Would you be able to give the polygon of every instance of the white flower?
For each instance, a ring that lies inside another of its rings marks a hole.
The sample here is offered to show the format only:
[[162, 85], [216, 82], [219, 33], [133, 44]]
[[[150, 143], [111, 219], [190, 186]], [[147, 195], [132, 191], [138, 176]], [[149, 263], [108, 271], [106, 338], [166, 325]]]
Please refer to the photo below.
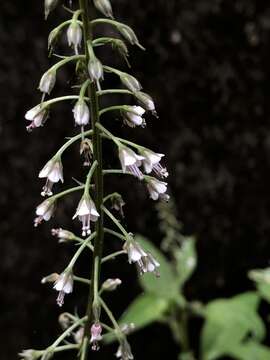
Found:
[[126, 339], [124, 339], [120, 341], [120, 344], [116, 353], [115, 356], [121, 360], [133, 360], [134, 358], [132, 353], [131, 350], [130, 346]]
[[64, 303], [64, 298], [65, 294], [69, 294], [72, 293], [73, 289], [73, 275], [72, 271], [68, 270], [60, 274], [58, 278], [55, 282], [53, 287], [55, 290], [59, 292], [57, 299], [57, 304], [61, 307]]
[[111, 4], [109, 0], [94, 0], [94, 4], [97, 9], [105, 16], [113, 19], [113, 15], [112, 8]]
[[84, 329], [85, 328], [81, 327], [73, 334], [75, 342], [78, 344], [82, 344], [81, 343], [83, 339], [84, 333]]
[[167, 183], [165, 182], [160, 181], [154, 178], [149, 179], [151, 180], [147, 180], [147, 186], [150, 196], [150, 198], [154, 200], [158, 200], [160, 198], [166, 200], [170, 199], [168, 198], [170, 197], [166, 194], [167, 188]]
[[127, 241], [124, 246], [124, 250], [126, 250], [128, 254], [128, 260], [130, 264], [135, 262], [137, 266], [140, 273], [141, 274], [148, 272], [155, 272], [157, 276], [159, 274], [156, 270], [160, 265], [154, 258], [151, 254], [147, 252], [142, 248], [138, 242], [134, 241]]
[[20, 354], [19, 352], [19, 357], [23, 360], [33, 360], [37, 359], [37, 352], [35, 350], [31, 349], [26, 349], [28, 350], [23, 350]]
[[56, 71], [54, 70], [50, 70], [45, 73], [44, 74], [41, 79], [39, 85], [39, 90], [44, 93], [50, 94], [52, 90], [54, 87], [56, 80]]
[[30, 131], [35, 128], [42, 126], [45, 122], [47, 118], [47, 112], [46, 108], [45, 108], [40, 105], [38, 105], [26, 112], [25, 117], [25, 119], [31, 121], [31, 123], [28, 127], [27, 125], [27, 130]]
[[78, 100], [75, 105], [73, 109], [74, 119], [75, 119], [75, 123], [80, 126], [84, 126], [88, 124], [89, 122], [90, 115], [89, 108], [85, 102], [84, 100]]
[[77, 217], [79, 218], [79, 219], [82, 223], [82, 235], [85, 236], [91, 234], [90, 223], [90, 221], [96, 222], [97, 221], [99, 216], [100, 216], [96, 209], [95, 205], [92, 199], [88, 196], [84, 195], [81, 199], [78, 206], [75, 214], [73, 217], [73, 219]]
[[92, 350], [96, 351], [99, 350], [99, 344], [98, 344], [102, 339], [102, 334], [101, 336], [102, 331], [102, 327], [100, 323], [98, 321], [91, 326], [91, 337], [90, 342], [92, 345]]
[[136, 126], [140, 126], [144, 127], [146, 123], [142, 116], [145, 112], [145, 111], [142, 107], [138, 106], [128, 106], [122, 112], [122, 114], [124, 118], [124, 123], [133, 128]]
[[121, 164], [123, 172], [125, 173], [128, 171], [132, 173], [135, 176], [142, 180], [144, 176], [143, 175], [139, 168], [142, 164], [142, 159], [143, 161], [145, 157], [137, 155], [134, 151], [126, 147], [121, 146], [119, 149], [119, 157]]
[[130, 91], [135, 92], [140, 91], [142, 88], [141, 84], [139, 82], [136, 78], [129, 74], [125, 73], [120, 73], [120, 79], [121, 81]]
[[90, 56], [90, 59], [88, 63], [88, 71], [91, 81], [97, 83], [98, 81], [103, 79], [103, 68], [102, 64], [98, 58], [92, 54], [92, 56]]
[[52, 195], [52, 188], [53, 184], [59, 182], [59, 181], [63, 182], [63, 170], [62, 163], [60, 158], [52, 158], [52, 159], [48, 161], [39, 174], [39, 178], [47, 178], [46, 183], [42, 190], [41, 195], [44, 196], [48, 195], [48, 196]]
[[143, 165], [146, 173], [148, 174], [152, 172], [153, 171], [159, 176], [163, 178], [165, 177], [165, 178], [169, 176], [167, 169], [162, 167], [160, 163], [161, 159], [166, 155], [160, 153], [156, 153], [148, 149], [145, 149], [141, 151], [142, 156], [144, 156]]
[[46, 221], [50, 220], [54, 212], [55, 208], [55, 201], [51, 200], [52, 199], [48, 199], [44, 201], [36, 208], [36, 213], [37, 217], [34, 220], [34, 226], [37, 227], [43, 220]]
[[154, 272], [156, 276], [159, 276], [159, 271], [158, 273], [157, 269], [160, 265], [156, 259], [149, 253], [147, 253], [146, 256], [142, 257], [140, 261], [138, 262], [138, 266], [140, 274], [142, 274], [148, 272]]
[[81, 27], [77, 21], [72, 21], [67, 30], [67, 38], [69, 46], [73, 46], [76, 54], [78, 54], [78, 49], [81, 45], [82, 37], [82, 31]]
[[154, 102], [151, 96], [143, 92], [139, 91], [138, 91], [134, 94], [137, 99], [138, 99], [139, 103], [143, 106], [145, 110], [151, 111], [154, 115], [156, 115], [155, 106]]
[[135, 262], [135, 263], [141, 260], [142, 257], [147, 256], [146, 252], [145, 252], [139, 244], [138, 242], [134, 241], [127, 241], [124, 245], [124, 250], [126, 250], [128, 255], [128, 260], [130, 264]]

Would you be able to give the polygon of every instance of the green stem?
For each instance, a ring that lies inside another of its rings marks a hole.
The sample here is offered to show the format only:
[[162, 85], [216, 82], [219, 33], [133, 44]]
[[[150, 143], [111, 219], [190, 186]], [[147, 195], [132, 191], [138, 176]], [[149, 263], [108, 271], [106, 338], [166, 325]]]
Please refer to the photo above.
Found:
[[[75, 142], [80, 139], [81, 139], [81, 134], [77, 135], [73, 137], [69, 140], [59, 149], [55, 155], [57, 158], [57, 156], [61, 156], [64, 151]], [[87, 131], [86, 131], [82, 134], [85, 136], [91, 135], [94, 132], [91, 130]]]
[[118, 110], [122, 110], [126, 108], [128, 106], [126, 105], [116, 105], [112, 106], [102, 109], [99, 113], [100, 116], [107, 112], [112, 111]]
[[98, 165], [98, 164], [97, 160], [95, 160], [92, 165], [87, 176], [85, 186], [84, 194], [87, 196], [89, 195], [89, 190], [92, 177], [93, 176]]
[[74, 187], [66, 190], [62, 192], [57, 194], [50, 197], [49, 199], [54, 201], [64, 196], [73, 192], [80, 191], [78, 190], [83, 190], [85, 187], [85, 185], [79, 185], [81, 186]]
[[109, 210], [102, 205], [102, 208], [104, 212], [113, 222], [120, 230], [122, 232], [126, 239], [129, 239], [130, 237], [130, 235], [128, 233], [120, 223]]
[[126, 239], [126, 237], [121, 234], [120, 234], [117, 232], [113, 230], [109, 229], [105, 227], [104, 230], [105, 233], [112, 235], [120, 239], [125, 241]]
[[82, 252], [87, 245], [88, 247], [88, 243], [92, 241], [91, 240], [95, 238], [96, 234], [96, 232], [95, 232], [92, 234], [86, 239], [84, 241], [77, 251], [74, 255], [70, 262], [68, 266], [68, 268], [72, 269], [74, 266], [77, 260]]
[[133, 93], [131, 91], [123, 89], [108, 89], [106, 90], [102, 90], [97, 92], [98, 96], [100, 96], [108, 94], [126, 94], [133, 95]]
[[122, 333], [120, 328], [117, 322], [112, 313], [106, 304], [101, 297], [99, 297], [99, 301], [101, 305], [105, 311], [112, 323], [116, 331], [116, 335], [120, 336], [121, 338], [121, 333]]
[[[84, 338], [82, 346], [82, 351], [80, 355], [80, 360], [86, 360], [88, 356], [89, 345], [88, 347], [91, 332], [90, 330], [93, 319], [93, 304], [95, 276], [99, 282], [100, 277], [100, 271], [103, 248], [103, 237], [104, 239], [103, 223], [104, 219], [103, 210], [101, 206], [103, 202], [103, 188], [102, 155], [102, 140], [101, 133], [96, 124], [99, 124], [99, 105], [98, 101], [97, 88], [95, 83], [92, 81], [88, 87], [88, 95], [90, 99], [91, 109], [91, 118], [93, 133], [92, 142], [93, 140], [93, 159], [97, 161], [97, 167], [94, 175], [95, 191], [95, 203], [97, 210], [100, 215], [95, 225], [96, 236], [94, 243], [94, 249], [93, 260], [91, 271], [91, 283], [89, 289], [88, 303], [86, 311], [87, 320], [85, 324], [84, 333]], [[89, 61], [89, 54], [87, 44], [93, 40], [92, 29], [92, 25], [90, 24], [89, 9], [89, 4], [88, 0], [79, 0], [80, 9], [82, 10], [82, 15], [84, 44], [84, 48], [86, 59], [86, 74], [87, 72], [87, 65]], [[97, 259], [97, 268], [95, 272], [95, 259]]]
[[88, 284], [90, 284], [90, 280], [88, 280], [88, 279], [76, 276], [72, 277], [74, 278], [74, 281], [76, 281], [90, 285]]
[[61, 334], [58, 338], [49, 348], [56, 348], [67, 336], [71, 335], [72, 331], [80, 325], [81, 325], [86, 321], [87, 317], [83, 317], [83, 318], [78, 320]]
[[70, 345], [66, 345], [60, 346], [54, 349], [54, 353], [59, 352], [70, 350], [74, 349], [78, 349], [79, 345], [80, 344], [68, 344]]
[[114, 260], [115, 258], [116, 257], [120, 255], [126, 254], [126, 251], [125, 250], [122, 250], [115, 252], [103, 258], [102, 259], [102, 263], [104, 263], [110, 260]]
[[121, 146], [121, 142], [117, 140], [117, 138], [108, 130], [102, 125], [100, 124], [102, 123], [97, 123], [96, 126], [100, 130], [101, 130], [103, 134], [107, 135], [112, 141], [114, 141], [117, 146]]

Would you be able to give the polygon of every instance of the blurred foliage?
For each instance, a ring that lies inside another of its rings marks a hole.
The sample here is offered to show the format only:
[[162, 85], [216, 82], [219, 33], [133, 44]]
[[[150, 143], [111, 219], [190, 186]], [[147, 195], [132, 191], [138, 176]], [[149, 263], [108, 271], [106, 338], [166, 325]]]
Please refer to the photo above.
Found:
[[159, 321], [171, 327], [172, 334], [181, 349], [179, 360], [190, 360], [195, 359], [196, 353], [190, 346], [189, 338], [190, 334], [189, 318], [195, 315], [203, 317], [203, 324], [200, 334], [200, 347], [199, 360], [213, 360], [228, 357], [238, 360], [268, 360], [270, 355], [270, 349], [262, 344], [266, 337], [266, 327], [258, 312], [260, 303], [262, 298], [270, 302], [270, 274], [269, 269], [261, 270], [254, 270], [249, 273], [250, 278], [256, 282], [257, 291], [244, 292], [230, 298], [213, 300], [206, 304], [190, 301], [185, 298], [184, 283], [189, 280], [196, 269], [197, 260], [196, 243], [194, 238], [183, 236], [180, 231], [182, 226], [177, 224], [177, 219], [175, 215], [175, 209], [172, 198], [170, 203], [159, 203], [157, 207], [161, 221], [160, 226], [165, 235], [161, 245], [171, 255], [168, 259], [146, 239], [137, 234], [136, 240], [146, 249], [151, 252], [160, 263], [160, 279], [155, 279], [151, 273], [141, 277], [140, 281], [143, 291], [130, 305], [120, 319], [122, 324], [134, 323], [136, 330], [148, 325], [152, 322]]

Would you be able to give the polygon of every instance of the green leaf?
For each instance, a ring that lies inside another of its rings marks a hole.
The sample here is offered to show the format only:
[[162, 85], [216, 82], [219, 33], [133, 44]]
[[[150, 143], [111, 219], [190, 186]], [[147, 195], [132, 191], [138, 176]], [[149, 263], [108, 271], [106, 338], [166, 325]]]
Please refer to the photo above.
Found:
[[145, 291], [156, 295], [161, 298], [174, 300], [183, 302], [179, 290], [179, 283], [178, 278], [174, 272], [170, 264], [162, 253], [149, 241], [145, 238], [139, 235], [137, 235], [135, 239], [145, 250], [151, 253], [154, 257], [160, 264], [159, 270], [160, 274], [160, 278], [156, 278], [153, 273], [147, 273], [139, 278], [141, 285]]
[[196, 248], [195, 246], [196, 242], [195, 238], [191, 237], [187, 237], [179, 250], [175, 251], [176, 267], [178, 274], [178, 281], [180, 286], [182, 287], [186, 281], [190, 278], [194, 271], [197, 265], [197, 257]]
[[167, 309], [169, 305], [169, 303], [166, 299], [162, 299], [150, 294], [146, 293], [136, 298], [129, 306], [119, 320], [121, 324], [125, 324], [134, 323], [136, 329], [144, 327], [155, 321], [159, 320]]
[[270, 268], [265, 268], [267, 269], [259, 269], [253, 270], [249, 272], [249, 278], [255, 282], [256, 284], [257, 289], [261, 297], [265, 300], [270, 303]]
[[228, 355], [233, 357], [238, 360], [269, 360], [270, 358], [270, 349], [267, 347], [256, 342], [252, 340], [247, 341], [247, 342], [240, 344], [230, 351], [229, 350]]
[[254, 292], [248, 292], [234, 297], [230, 299], [221, 299], [213, 301], [205, 307], [205, 313], [206, 321], [203, 327], [201, 341], [201, 352], [203, 360], [212, 360], [226, 354], [240, 344], [248, 334], [252, 334], [254, 338], [261, 342], [265, 336], [265, 327], [263, 322], [257, 313], [257, 309], [259, 302], [259, 296]]

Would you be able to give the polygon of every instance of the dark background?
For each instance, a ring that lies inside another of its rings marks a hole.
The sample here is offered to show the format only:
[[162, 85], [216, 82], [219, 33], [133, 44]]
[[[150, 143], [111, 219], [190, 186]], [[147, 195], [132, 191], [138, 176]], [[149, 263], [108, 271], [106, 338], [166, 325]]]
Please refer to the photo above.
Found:
[[[132, 26], [147, 49], [145, 53], [133, 47], [131, 54], [132, 71], [155, 99], [160, 119], [149, 117], [147, 129], [127, 130], [111, 118], [103, 121], [114, 130], [155, 150], [166, 153], [170, 187], [186, 234], [196, 234], [198, 240], [199, 266], [187, 289], [187, 297], [204, 301], [223, 296], [230, 296], [253, 287], [245, 277], [248, 270], [257, 267], [265, 267], [269, 264], [270, 207], [269, 192], [270, 144], [269, 121], [270, 87], [269, 71], [270, 53], [270, 6], [266, 1], [244, 0], [165, 0], [135, 1], [113, 0], [115, 17]], [[2, 1], [0, 7], [0, 106], [0, 133], [1, 165], [0, 187], [1, 279], [0, 293], [1, 309], [1, 360], [15, 359], [18, 352], [23, 348], [47, 346], [59, 331], [57, 317], [60, 311], [55, 304], [55, 292], [48, 286], [40, 286], [40, 278], [49, 273], [63, 270], [74, 249], [69, 246], [60, 246], [50, 234], [50, 227], [61, 226], [79, 232], [79, 224], [70, 221], [80, 194], [69, 197], [59, 205], [57, 215], [51, 222], [34, 229], [32, 225], [35, 207], [40, 201], [39, 195], [43, 182], [38, 179], [38, 171], [64, 141], [64, 137], [75, 133], [70, 103], [56, 106], [46, 126], [29, 134], [25, 130], [24, 112], [39, 102], [41, 96], [36, 89], [41, 75], [55, 59], [47, 59], [46, 38], [50, 29], [69, 15], [63, 10], [58, 10], [44, 23], [42, 1], [23, 1]], [[106, 188], [121, 191], [127, 203], [125, 222], [130, 231], [145, 234], [158, 244], [161, 238], [158, 231], [156, 214], [145, 190], [136, 180], [118, 177], [107, 179]], [[167, 329], [160, 326], [153, 326], [133, 336], [131, 340], [136, 358], [176, 359], [177, 350]], [[140, 290], [134, 269], [121, 259], [106, 270], [109, 277], [117, 276], [123, 279], [123, 287], [108, 299], [118, 315]], [[78, 147], [75, 146], [64, 155], [65, 188], [72, 184], [71, 176], [83, 180], [85, 173], [78, 168]], [[73, 92], [69, 86], [75, 84], [72, 67], [67, 67], [59, 72], [57, 86], [52, 96]], [[83, 313], [86, 296], [85, 288], [77, 287], [75, 293], [67, 299], [64, 309], [72, 311], [75, 305]], [[87, 256], [82, 259], [78, 273], [87, 274], [90, 267]], [[112, 358], [112, 349], [106, 348], [92, 358]], [[113, 153], [108, 146], [105, 163], [118, 165]], [[110, 51], [105, 54], [99, 53], [106, 63], [116, 65]], [[117, 249], [120, 245], [109, 237], [106, 249]], [[193, 342], [197, 344], [199, 327], [192, 330]], [[57, 52], [71, 53], [65, 48], [63, 38]], [[113, 76], [105, 86], [119, 85]], [[115, 97], [115, 102], [120, 103], [122, 98]], [[119, 62], [124, 70], [126, 64]]]

